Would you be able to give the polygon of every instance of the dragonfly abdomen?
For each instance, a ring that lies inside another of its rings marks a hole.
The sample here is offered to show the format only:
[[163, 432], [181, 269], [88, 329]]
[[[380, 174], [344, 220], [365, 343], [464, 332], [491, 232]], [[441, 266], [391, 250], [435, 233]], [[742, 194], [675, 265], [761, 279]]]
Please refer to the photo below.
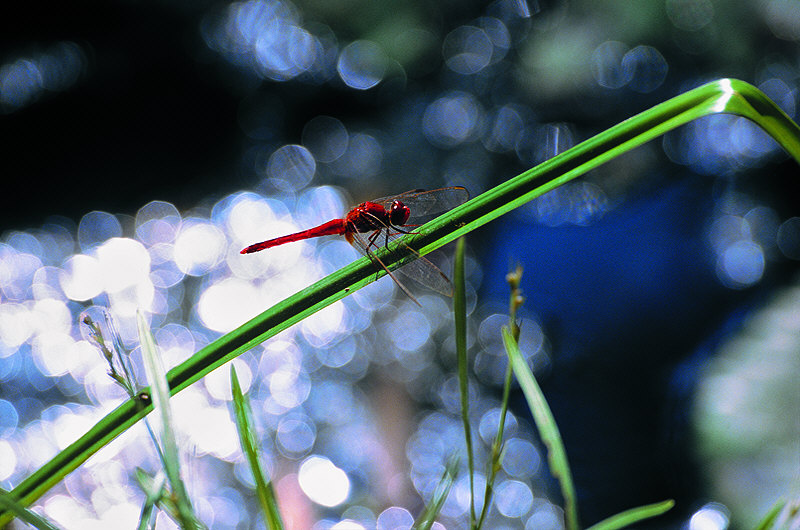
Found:
[[318, 237], [329, 235], [340, 235], [345, 233], [347, 224], [346, 219], [335, 219], [321, 225], [303, 231], [272, 239], [251, 245], [240, 251], [241, 254], [247, 254], [256, 252], [277, 246], [287, 243]]

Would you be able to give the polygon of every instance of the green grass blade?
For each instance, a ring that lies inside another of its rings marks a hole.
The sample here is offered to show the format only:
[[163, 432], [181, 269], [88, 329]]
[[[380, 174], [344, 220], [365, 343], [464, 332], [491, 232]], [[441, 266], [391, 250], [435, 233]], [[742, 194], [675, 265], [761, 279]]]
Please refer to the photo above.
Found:
[[768, 530], [773, 527], [773, 525], [786, 504], [786, 499], [781, 499], [774, 504], [761, 520], [755, 528], [755, 530]]
[[265, 519], [267, 530], [280, 530], [284, 529], [272, 483], [267, 477], [262, 467], [259, 448], [252, 420], [252, 410], [248, 399], [243, 393], [234, 367], [231, 365], [231, 383], [233, 399], [233, 408], [242, 449], [247, 459], [254, 478], [257, 494]]
[[516, 342], [508, 329], [504, 327], [502, 331], [503, 340], [510, 363], [528, 404], [540, 436], [548, 450], [548, 462], [551, 472], [559, 481], [565, 504], [565, 516], [567, 529], [576, 530], [580, 527], [579, 523], [576, 498], [570, 469], [558, 428], [539, 386], [523, 357]]
[[179, 452], [172, 424], [169, 401], [170, 395], [168, 382], [158, 349], [148, 325], [141, 312], [137, 312], [137, 324], [144, 363], [148, 381], [151, 386], [151, 397], [160, 425], [160, 435], [162, 462], [175, 499], [182, 528], [189, 528], [195, 525], [195, 519], [185, 486], [180, 476]]
[[445, 470], [437, 486], [431, 499], [412, 527], [416, 530], [429, 530], [432, 526], [442, 507], [453, 485], [458, 467], [458, 458], [451, 458], [446, 465]]
[[469, 417], [469, 395], [468, 364], [466, 334], [467, 319], [466, 314], [465, 287], [465, 267], [464, 263], [465, 247], [465, 242], [463, 238], [458, 240], [456, 250], [453, 280], [454, 284], [454, 298], [453, 302], [455, 326], [455, 337], [457, 360], [457, 369], [461, 402], [461, 410], [467, 456], [470, 491], [469, 528], [474, 527], [476, 517], [474, 497], [474, 479], [475, 475], [471, 427]]
[[642, 520], [658, 516], [670, 510], [675, 504], [674, 500], [670, 500], [665, 501], [633, 508], [610, 517], [592, 526], [588, 530], [614, 530], [626, 527], [636, 523]]
[[[538, 196], [587, 172], [630, 150], [688, 122], [704, 116], [721, 113], [737, 114], [752, 120], [766, 130], [792, 156], [800, 162], [800, 128], [759, 90], [739, 80], [722, 79], [702, 86], [664, 102], [613, 127], [488, 191], [418, 229], [416, 234], [403, 238], [403, 243], [424, 255], [507, 213]], [[306, 317], [369, 283], [386, 272], [376, 270], [369, 258], [362, 258], [279, 303], [245, 324], [208, 345], [167, 374], [172, 394], [194, 383], [216, 368]], [[110, 413], [84, 435], [27, 478], [14, 489], [13, 494], [24, 505], [30, 504], [107, 443], [135, 423], [152, 409], [140, 399], [131, 399]], [[396, 244], [376, 252], [376, 256], [391, 269], [412, 258], [412, 252]], [[10, 514], [1, 513], [0, 527], [9, 520]]]
[[761, 520], [755, 528], [755, 530], [790, 530], [800, 528], [800, 495], [789, 500], [783, 499], [778, 500], [770, 509]]
[[[141, 468], [136, 468], [135, 477], [140, 487], [145, 494], [145, 501], [142, 508], [138, 528], [140, 530], [145, 530], [151, 527], [153, 514], [156, 506], [164, 497], [165, 492], [164, 487], [164, 476], [161, 474], [159, 479], [151, 477]], [[176, 510], [172, 509], [173, 517]]]
[[155, 503], [146, 501], [142, 508], [139, 523], [137, 527], [138, 530], [148, 530], [148, 528], [151, 528], [151, 523], [152, 519], [155, 509]]
[[18, 518], [22, 521], [40, 530], [57, 530], [59, 529], [43, 517], [21, 505], [14, 499], [12, 495], [5, 491], [0, 490], [0, 508]]

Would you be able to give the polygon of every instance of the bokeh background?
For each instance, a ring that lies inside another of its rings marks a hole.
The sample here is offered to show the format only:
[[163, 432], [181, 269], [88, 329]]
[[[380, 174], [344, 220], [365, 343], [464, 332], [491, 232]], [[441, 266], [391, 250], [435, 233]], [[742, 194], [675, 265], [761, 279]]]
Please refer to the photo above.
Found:
[[[346, 243], [332, 237], [240, 257], [246, 244], [335, 218], [360, 201], [413, 189], [461, 185], [478, 194], [646, 108], [717, 77], [736, 77], [757, 85], [795, 119], [800, 75], [800, 6], [791, 0], [528, 1], [440, 2], [257, 0], [234, 2], [148, 2], [14, 3], [0, 18], [0, 164], [3, 204], [0, 221], [0, 487], [11, 489], [125, 398], [78, 327], [79, 314], [109, 309], [137, 367], [135, 310], [145, 310], [168, 366], [175, 365], [221, 334], [358, 256]], [[632, 506], [674, 497], [677, 507], [649, 527], [706, 530], [749, 527], [781, 496], [797, 495], [800, 470], [800, 278], [799, 169], [770, 138], [742, 118], [717, 116], [695, 122], [632, 152], [469, 235], [471, 404], [481, 470], [496, 426], [505, 361], [498, 330], [507, 320], [507, 270], [523, 265], [522, 345], [555, 413], [574, 472], [582, 520], [587, 525]], [[299, 528], [399, 528], [409, 525], [431, 493], [449, 456], [463, 448], [449, 300], [418, 290], [419, 308], [385, 278], [284, 332], [234, 361], [254, 404], [262, 444], [285, 517]], [[263, 528], [229, 412], [228, 369], [221, 369], [174, 398], [190, 493], [202, 520], [212, 528]], [[141, 424], [110, 444], [40, 500], [35, 508], [64, 528], [134, 527], [144, 498], [131, 478], [135, 466], [157, 471], [157, 461]], [[523, 400], [515, 390], [506, 431], [506, 451], [487, 528], [562, 528], [561, 500]], [[443, 508], [441, 525], [466, 528], [469, 485], [462, 473]], [[173, 527], [162, 514], [157, 528]], [[448, 252], [437, 258], [447, 272]]]

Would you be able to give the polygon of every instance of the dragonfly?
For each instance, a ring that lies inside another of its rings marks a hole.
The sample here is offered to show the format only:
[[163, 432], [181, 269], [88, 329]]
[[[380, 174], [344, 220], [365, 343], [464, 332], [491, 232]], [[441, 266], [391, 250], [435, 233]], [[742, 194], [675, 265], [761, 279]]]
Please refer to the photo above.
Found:
[[[313, 228], [253, 244], [241, 250], [240, 254], [249, 254], [296, 241], [331, 235], [343, 235], [345, 239], [385, 270], [403, 292], [416, 302], [415, 298], [373, 252], [381, 246], [386, 246], [395, 239], [405, 234], [414, 234], [414, 229], [439, 214], [450, 210], [466, 202], [470, 196], [465, 188], [458, 186], [425, 191], [417, 189], [391, 196], [364, 202], [354, 207], [342, 218], [334, 219]], [[419, 283], [439, 293], [452, 297], [452, 285], [446, 275], [427, 259], [411, 249], [416, 256], [414, 260], [404, 265], [398, 271]]]

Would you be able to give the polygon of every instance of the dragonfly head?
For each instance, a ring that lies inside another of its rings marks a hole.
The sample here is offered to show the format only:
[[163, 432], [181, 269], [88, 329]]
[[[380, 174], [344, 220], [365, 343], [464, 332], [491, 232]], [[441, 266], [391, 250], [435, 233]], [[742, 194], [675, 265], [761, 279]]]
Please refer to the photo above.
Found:
[[403, 226], [408, 220], [410, 215], [410, 211], [409, 207], [399, 200], [396, 200], [392, 202], [389, 213], [389, 220], [392, 225], [399, 226]]

